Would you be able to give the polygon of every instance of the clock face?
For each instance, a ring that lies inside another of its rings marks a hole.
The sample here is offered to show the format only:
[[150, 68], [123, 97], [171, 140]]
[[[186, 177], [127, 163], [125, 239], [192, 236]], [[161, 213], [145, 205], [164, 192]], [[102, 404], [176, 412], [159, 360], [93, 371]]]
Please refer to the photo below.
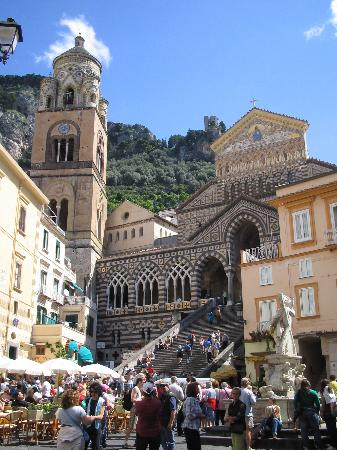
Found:
[[65, 123], [61, 123], [58, 127], [58, 130], [60, 134], [66, 134], [68, 133], [70, 128], [69, 124]]

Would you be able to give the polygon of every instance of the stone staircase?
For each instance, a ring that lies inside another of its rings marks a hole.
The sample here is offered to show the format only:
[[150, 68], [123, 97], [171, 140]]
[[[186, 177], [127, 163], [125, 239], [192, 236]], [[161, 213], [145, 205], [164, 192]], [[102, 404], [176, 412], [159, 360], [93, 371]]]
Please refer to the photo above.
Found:
[[[279, 439], [275, 440], [271, 438], [259, 438], [253, 445], [253, 449], [258, 450], [275, 449], [302, 450], [303, 446], [299, 429], [287, 428], [289, 429], [282, 429], [279, 435]], [[228, 426], [217, 426], [206, 429], [206, 432], [201, 435], [201, 441], [202, 445], [218, 446], [227, 447], [231, 447], [231, 439]], [[329, 442], [326, 429], [321, 427], [322, 446], [327, 445]], [[315, 449], [312, 435], [310, 438], [310, 449]]]
[[[223, 319], [220, 323], [216, 322], [212, 325], [208, 323], [207, 314], [199, 318], [184, 329], [180, 330], [171, 347], [165, 350], [155, 349], [155, 358], [153, 365], [157, 373], [161, 374], [165, 373], [169, 376], [174, 375], [179, 377], [184, 376], [188, 373], [192, 373], [196, 376], [200, 376], [201, 372], [205, 376], [205, 369], [208, 365], [205, 354], [203, 354], [199, 343], [200, 337], [207, 337], [215, 331], [220, 329], [221, 333], [226, 332], [229, 338], [229, 342], [239, 342], [243, 334], [243, 323], [229, 307], [223, 307], [222, 313]], [[177, 363], [176, 352], [178, 345], [184, 345], [188, 337], [193, 332], [196, 337], [196, 342], [194, 346], [190, 361], [188, 364], [185, 354], [182, 362], [179, 364]], [[138, 365], [137, 369], [141, 370]]]

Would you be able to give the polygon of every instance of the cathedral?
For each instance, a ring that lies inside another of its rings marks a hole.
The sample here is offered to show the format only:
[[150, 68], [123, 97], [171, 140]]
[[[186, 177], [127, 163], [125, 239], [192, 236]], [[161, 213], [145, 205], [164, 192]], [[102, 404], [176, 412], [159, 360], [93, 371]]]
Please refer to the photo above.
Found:
[[176, 209], [177, 225], [169, 215], [152, 213], [126, 201], [108, 216], [105, 190], [107, 153], [107, 102], [100, 93], [101, 63], [84, 48], [84, 39], [78, 35], [75, 40], [75, 47], [56, 57], [53, 64], [53, 75], [42, 80], [33, 146], [31, 177], [50, 200], [50, 207], [68, 240], [67, 254], [77, 275], [78, 283], [89, 297], [97, 301], [97, 358], [99, 362], [120, 361], [123, 353], [139, 348], [148, 340], [157, 337], [191, 311], [196, 310], [209, 298], [218, 298], [242, 316], [242, 296], [240, 266], [242, 250], [257, 248], [263, 244], [279, 243], [279, 226], [277, 210], [268, 203], [275, 197], [276, 187], [331, 171], [332, 165], [308, 157], [306, 138], [308, 123], [304, 120], [264, 110], [254, 107], [215, 140], [211, 146], [215, 156], [216, 177], [201, 188]]

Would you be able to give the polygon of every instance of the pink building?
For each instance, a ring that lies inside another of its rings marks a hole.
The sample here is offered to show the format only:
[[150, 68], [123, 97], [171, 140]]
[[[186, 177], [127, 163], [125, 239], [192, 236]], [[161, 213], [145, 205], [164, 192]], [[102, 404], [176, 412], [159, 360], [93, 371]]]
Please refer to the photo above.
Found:
[[248, 249], [242, 252], [241, 265], [243, 306], [246, 365], [247, 374], [254, 380], [262, 380], [264, 374], [263, 367], [266, 355], [273, 351], [273, 344], [270, 339], [266, 339], [268, 327], [276, 311], [278, 294], [282, 292], [293, 298], [296, 314], [293, 324], [293, 331], [298, 351], [307, 367], [305, 374], [315, 386], [324, 375], [337, 374], [337, 173], [334, 172], [313, 177], [301, 182], [294, 183], [277, 189], [276, 197], [269, 203], [278, 210], [280, 229], [280, 244], [265, 244], [254, 249]]

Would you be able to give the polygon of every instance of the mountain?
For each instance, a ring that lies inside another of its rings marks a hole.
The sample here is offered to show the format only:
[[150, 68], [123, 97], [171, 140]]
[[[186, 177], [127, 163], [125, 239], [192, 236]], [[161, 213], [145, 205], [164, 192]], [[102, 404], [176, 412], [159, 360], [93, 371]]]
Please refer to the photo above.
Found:
[[[192, 193], [214, 176], [213, 154], [209, 147], [211, 139], [209, 133], [202, 130], [190, 130], [184, 135], [173, 135], [167, 141], [158, 139], [147, 127], [138, 124], [130, 125], [119, 123], [108, 122], [108, 145], [107, 184], [108, 204], [110, 211], [126, 198], [156, 212], [164, 209], [175, 208]], [[3, 145], [18, 162], [24, 170], [29, 171], [32, 140], [34, 125], [34, 114], [38, 104], [39, 88], [42, 77], [34, 74], [30, 74], [23, 76], [0, 76], [0, 141]], [[225, 126], [221, 122], [223, 131]]]

